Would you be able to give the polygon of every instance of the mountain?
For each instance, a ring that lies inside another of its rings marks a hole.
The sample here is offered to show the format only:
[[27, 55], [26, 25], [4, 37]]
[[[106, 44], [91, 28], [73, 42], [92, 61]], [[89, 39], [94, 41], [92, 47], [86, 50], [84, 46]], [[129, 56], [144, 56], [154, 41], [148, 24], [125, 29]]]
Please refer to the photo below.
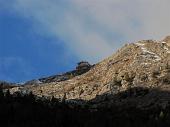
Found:
[[53, 126], [62, 127], [66, 127], [70, 126], [79, 127], [114, 127], [112, 126], [121, 127], [166, 127], [170, 126], [170, 35], [161, 41], [153, 40], [144, 40], [133, 43], [128, 43], [111, 56], [96, 64], [91, 66], [86, 60], [79, 63], [75, 70], [61, 74], [32, 80], [24, 83], [16, 84], [0, 81], [0, 111], [2, 116], [0, 124], [2, 126], [15, 127], [13, 126], [21, 127], [25, 126], [30, 127], [55, 127]]
[[[96, 105], [101, 105], [101, 102], [109, 104], [119, 101], [119, 97], [115, 98], [112, 98], [113, 95], [116, 95], [125, 91], [129, 91], [126, 96], [138, 96], [139, 92], [144, 93], [145, 103], [141, 105], [140, 104], [143, 100], [141, 99], [138, 106], [143, 106], [144, 107], [149, 104], [154, 100], [149, 98], [158, 98], [166, 96], [154, 93], [155, 89], [159, 89], [161, 91], [169, 91], [170, 89], [170, 36], [167, 36], [166, 38], [160, 41], [154, 40], [144, 40], [133, 43], [129, 43], [124, 46], [111, 56], [96, 64], [87, 68], [81, 73], [77, 73], [79, 69], [75, 71], [69, 72], [62, 75], [54, 76], [40, 79], [26, 85], [20, 87], [10, 89], [11, 93], [18, 91], [23, 91], [25, 90], [32, 91], [34, 95], [41, 97], [43, 96], [48, 97], [54, 97], [62, 100], [71, 101], [81, 100], [83, 101], [92, 102]], [[163, 102], [168, 102], [165, 100], [170, 100], [170, 97], [165, 97]], [[145, 93], [147, 88], [147, 94]]]

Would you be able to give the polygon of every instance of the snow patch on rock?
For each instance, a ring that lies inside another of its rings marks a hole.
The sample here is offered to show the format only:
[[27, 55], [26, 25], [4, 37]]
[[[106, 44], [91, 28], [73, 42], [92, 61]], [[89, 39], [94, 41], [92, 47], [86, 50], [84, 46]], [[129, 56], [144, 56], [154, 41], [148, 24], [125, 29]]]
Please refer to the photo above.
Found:
[[170, 53], [170, 51], [167, 45], [167, 42], [164, 41], [160, 43], [164, 44], [164, 47], [163, 48], [167, 51], [165, 52]]
[[156, 61], [162, 60], [161, 59], [156, 53], [149, 51], [145, 46], [144, 48], [145, 44], [143, 43], [138, 43], [140, 42], [136, 43], [135, 44], [141, 48], [142, 52], [142, 56], [145, 58], [152, 59]]

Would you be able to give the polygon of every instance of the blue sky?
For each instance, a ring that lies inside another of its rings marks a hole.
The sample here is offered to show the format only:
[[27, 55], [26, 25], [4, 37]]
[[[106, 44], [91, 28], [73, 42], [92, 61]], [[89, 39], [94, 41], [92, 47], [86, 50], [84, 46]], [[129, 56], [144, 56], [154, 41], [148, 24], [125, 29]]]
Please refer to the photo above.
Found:
[[57, 38], [51, 37], [46, 37], [37, 33], [32, 27], [33, 27], [31, 22], [24, 18], [16, 15], [13, 13], [7, 11], [3, 11], [1, 12], [0, 13], [0, 76], [1, 80], [6, 80], [14, 82], [19, 82], [32, 79], [50, 75], [58, 73], [60, 73], [73, 69], [79, 60], [76, 55], [67, 49], [67, 48], [62, 42], [62, 41]]
[[20, 82], [63, 72], [74, 69], [77, 63], [81, 60], [86, 60], [92, 63], [96, 63], [109, 56], [126, 43], [132, 42], [143, 39], [161, 39], [165, 36], [170, 34], [170, 18], [168, 14], [170, 10], [169, 8], [170, 2], [169, 0], [113, 0], [55, 0], [15, 0], [11, 2], [10, 0], [0, 0], [0, 80], [5, 80], [13, 82]]

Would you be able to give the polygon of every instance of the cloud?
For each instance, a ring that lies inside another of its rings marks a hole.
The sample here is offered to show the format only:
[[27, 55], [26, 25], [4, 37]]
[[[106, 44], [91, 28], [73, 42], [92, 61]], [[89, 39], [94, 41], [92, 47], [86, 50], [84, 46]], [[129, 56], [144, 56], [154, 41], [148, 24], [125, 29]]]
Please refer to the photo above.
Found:
[[170, 10], [169, 6], [170, 2], [169, 0], [104, 0], [56, 0], [58, 1], [50, 0], [16, 0], [12, 5], [14, 10], [21, 16], [23, 16], [34, 22], [34, 27], [42, 34], [46, 36], [52, 36], [62, 39], [66, 45], [82, 59], [86, 59], [95, 62], [104, 58], [110, 55], [126, 41], [130, 42], [142, 39], [151, 39], [149, 38], [159, 39], [164, 36], [170, 34], [170, 17], [168, 14]]

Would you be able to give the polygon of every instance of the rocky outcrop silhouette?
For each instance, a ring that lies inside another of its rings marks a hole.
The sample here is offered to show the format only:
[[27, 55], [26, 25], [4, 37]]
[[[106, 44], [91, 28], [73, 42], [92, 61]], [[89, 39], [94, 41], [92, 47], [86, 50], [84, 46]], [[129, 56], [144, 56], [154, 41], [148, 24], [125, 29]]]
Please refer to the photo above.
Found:
[[71, 79], [75, 77], [83, 74], [89, 71], [94, 65], [92, 65], [89, 63], [85, 61], [82, 61], [78, 63], [76, 69], [72, 71], [67, 72], [62, 74], [59, 74], [51, 76], [38, 79], [33, 79], [35, 80], [28, 81], [22, 85], [33, 85], [46, 83], [57, 82], [65, 81]]

